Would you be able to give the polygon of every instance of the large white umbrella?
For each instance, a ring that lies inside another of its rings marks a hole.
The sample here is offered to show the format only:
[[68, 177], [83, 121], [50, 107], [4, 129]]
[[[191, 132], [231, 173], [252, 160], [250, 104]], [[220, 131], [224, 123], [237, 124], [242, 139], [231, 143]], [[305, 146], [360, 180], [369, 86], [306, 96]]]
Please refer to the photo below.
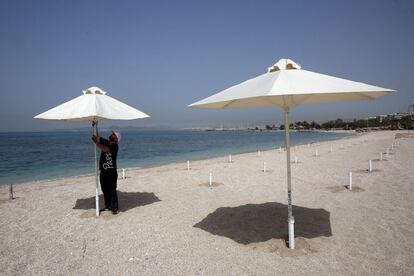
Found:
[[269, 68], [267, 73], [261, 75], [231, 87], [209, 97], [189, 105], [189, 107], [216, 108], [221, 109], [230, 108], [253, 107], [265, 107], [278, 106], [283, 108], [285, 116], [285, 136], [287, 168], [288, 210], [289, 247], [294, 249], [294, 218], [292, 214], [292, 198], [291, 177], [289, 124], [288, 117], [290, 109], [298, 105], [320, 103], [367, 99], [371, 100], [395, 91], [394, 90], [370, 85], [303, 70], [300, 65], [289, 59], [282, 59]]
[[[148, 115], [105, 94], [107, 93], [98, 87], [91, 87], [83, 91], [84, 94], [71, 100], [36, 116], [33, 118], [41, 119], [56, 120], [75, 121], [73, 122], [91, 121], [92, 123], [94, 136], [97, 134], [97, 125], [98, 121], [103, 119], [120, 120], [130, 120], [150, 117]], [[98, 176], [97, 148], [95, 144], [94, 151], [95, 156], [96, 204], [96, 216], [99, 216], [99, 199]]]

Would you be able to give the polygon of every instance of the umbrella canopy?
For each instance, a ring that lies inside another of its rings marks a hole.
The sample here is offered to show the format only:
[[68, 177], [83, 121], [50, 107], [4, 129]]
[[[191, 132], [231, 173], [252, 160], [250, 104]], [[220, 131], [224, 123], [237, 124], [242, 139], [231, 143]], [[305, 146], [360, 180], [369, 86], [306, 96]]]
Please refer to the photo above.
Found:
[[375, 86], [312, 72], [301, 69], [301, 66], [289, 59], [281, 59], [276, 64], [269, 68], [267, 73], [261, 75], [231, 87], [202, 100], [189, 105], [191, 107], [218, 108], [257, 107], [263, 107], [278, 106], [284, 109], [290, 109], [298, 105], [367, 99], [373, 99], [380, 96], [383, 96], [395, 90]]
[[[83, 95], [80, 96], [38, 115], [33, 118], [37, 119], [60, 120], [79, 122], [86, 121], [93, 121], [93, 132], [96, 136], [97, 132], [97, 122], [102, 119], [123, 120], [130, 120], [150, 117], [148, 115], [105, 94], [107, 93], [98, 87], [91, 87], [83, 91]], [[95, 186], [96, 216], [99, 216], [99, 197], [98, 174], [97, 149], [96, 144], [94, 148], [95, 160]]]
[[83, 91], [83, 95], [80, 96], [38, 115], [33, 118], [39, 119], [62, 120], [79, 122], [84, 121], [97, 121], [102, 119], [123, 120], [130, 120], [150, 117], [148, 115], [111, 97], [107, 96], [105, 91], [97, 87], [91, 87]]
[[289, 247], [294, 249], [294, 218], [292, 212], [292, 199], [291, 176], [289, 122], [288, 118], [289, 110], [297, 105], [334, 102], [367, 99], [371, 100], [395, 91], [391, 89], [374, 86], [362, 83], [339, 78], [303, 70], [300, 65], [289, 59], [281, 59], [275, 64], [268, 68], [268, 72], [231, 87], [209, 97], [189, 105], [189, 107], [216, 108], [221, 109], [230, 108], [253, 107], [266, 107], [277, 106], [283, 108], [285, 113], [285, 137], [287, 169], [288, 211]]

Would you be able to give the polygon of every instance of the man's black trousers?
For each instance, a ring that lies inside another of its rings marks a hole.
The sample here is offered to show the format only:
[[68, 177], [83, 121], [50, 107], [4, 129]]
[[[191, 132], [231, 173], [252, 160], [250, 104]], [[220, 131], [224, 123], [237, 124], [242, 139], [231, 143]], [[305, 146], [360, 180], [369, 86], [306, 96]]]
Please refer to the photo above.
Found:
[[109, 209], [114, 211], [118, 211], [118, 206], [117, 187], [117, 183], [118, 175], [116, 170], [111, 170], [109, 171], [101, 171], [100, 175], [100, 179], [101, 187], [104, 197], [105, 207]]

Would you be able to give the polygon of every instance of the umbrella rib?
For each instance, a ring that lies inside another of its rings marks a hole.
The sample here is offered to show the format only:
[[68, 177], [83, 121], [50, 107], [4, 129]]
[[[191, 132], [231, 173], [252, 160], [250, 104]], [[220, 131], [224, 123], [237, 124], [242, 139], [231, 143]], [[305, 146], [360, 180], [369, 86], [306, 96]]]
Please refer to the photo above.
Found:
[[315, 95], [312, 94], [308, 94], [310, 95], [303, 96], [303, 99], [299, 101], [296, 102], [295, 105], [299, 105], [302, 104], [307, 100], [313, 96]]
[[237, 100], [232, 100], [230, 101], [224, 105], [223, 105], [222, 109], [224, 109], [228, 107], [230, 106], [228, 105], [230, 105], [236, 101]]
[[354, 94], [362, 96], [364, 98], [371, 100], [376, 99], [374, 97], [367, 95], [364, 93], [354, 93]]
[[282, 96], [283, 104], [283, 109], [289, 108], [286, 102], [286, 99], [287, 95], [283, 95], [285, 96]]
[[278, 103], [277, 102], [275, 98], [271, 97], [265, 97], [265, 100], [273, 105], [280, 107], [282, 106]]

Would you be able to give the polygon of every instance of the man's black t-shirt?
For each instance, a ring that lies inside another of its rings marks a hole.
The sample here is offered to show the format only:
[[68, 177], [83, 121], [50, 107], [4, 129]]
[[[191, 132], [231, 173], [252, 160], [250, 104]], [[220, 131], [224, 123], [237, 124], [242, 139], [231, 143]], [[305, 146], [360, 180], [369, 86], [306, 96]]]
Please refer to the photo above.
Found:
[[107, 140], [103, 138], [100, 138], [100, 143], [105, 146], [109, 147], [110, 151], [107, 153], [102, 151], [100, 157], [99, 168], [101, 172], [116, 172], [117, 170], [117, 161], [118, 145], [116, 144], [112, 144]]

